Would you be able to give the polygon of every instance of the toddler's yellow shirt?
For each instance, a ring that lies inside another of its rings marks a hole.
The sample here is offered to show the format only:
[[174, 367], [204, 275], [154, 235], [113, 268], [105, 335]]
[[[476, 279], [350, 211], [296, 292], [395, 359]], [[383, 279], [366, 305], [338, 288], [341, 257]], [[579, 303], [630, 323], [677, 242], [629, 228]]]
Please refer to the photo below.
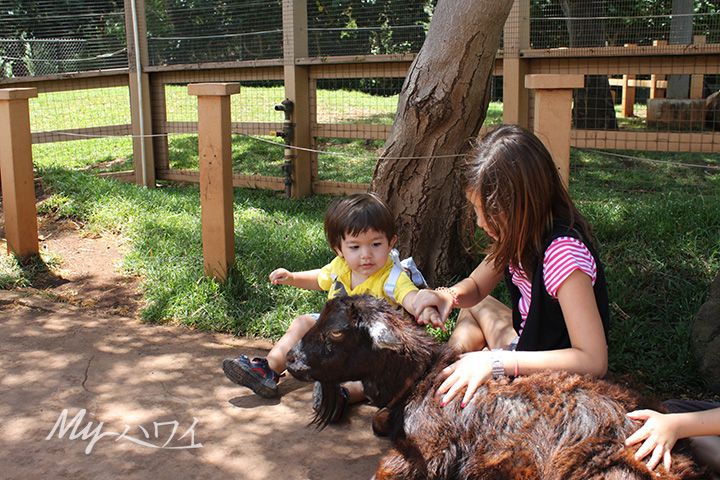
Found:
[[[351, 277], [352, 273], [344, 258], [337, 256], [331, 263], [322, 268], [318, 280], [319, 286], [324, 290], [328, 291], [328, 299], [341, 295], [359, 295], [368, 294], [378, 298], [384, 298], [394, 306], [400, 306], [408, 292], [418, 290], [405, 271], [401, 273], [396, 284], [394, 298], [388, 297], [384, 290], [384, 286], [394, 265], [392, 259], [389, 255], [385, 266], [354, 289], [351, 288]], [[337, 276], [333, 282], [333, 274]]]

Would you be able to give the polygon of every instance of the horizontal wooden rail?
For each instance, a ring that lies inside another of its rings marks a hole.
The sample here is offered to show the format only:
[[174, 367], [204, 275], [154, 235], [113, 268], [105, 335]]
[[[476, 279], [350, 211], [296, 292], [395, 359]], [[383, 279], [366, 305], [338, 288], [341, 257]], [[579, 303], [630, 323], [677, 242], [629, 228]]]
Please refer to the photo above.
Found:
[[32, 144], [38, 144], [66, 141], [83, 140], [94, 137], [120, 137], [132, 134], [132, 124], [124, 124], [122, 125], [112, 125], [71, 129], [34, 132], [32, 134]]
[[705, 153], [720, 153], [720, 133], [704, 132], [691, 133], [620, 131], [571, 130], [571, 146], [578, 148], [586, 148], [630, 150], [675, 152], [688, 151], [688, 147], [692, 145], [693, 151]]
[[720, 54], [720, 44], [690, 44], [686, 45], [628, 46], [586, 47], [572, 48], [528, 49], [522, 49], [519, 54], [524, 58], [565, 57], [582, 57], [586, 58], [593, 57], [627, 57], [650, 56], [658, 57], [679, 56], [712, 55]]
[[[648, 88], [666, 89], [668, 81], [664, 80], [660, 80], [654, 81], [649, 79], [645, 80], [631, 79], [627, 79], [627, 86], [631, 87]], [[619, 78], [611, 78], [607, 80], [611, 86], [624, 86], [624, 80]]]
[[[278, 191], [285, 191], [284, 179], [281, 177], [270, 177], [255, 175], [232, 174], [232, 186], [238, 188], [249, 188], [268, 189]], [[157, 179], [161, 180], [191, 183], [200, 183], [199, 171], [194, 170], [172, 169], [163, 169], [157, 171]]]

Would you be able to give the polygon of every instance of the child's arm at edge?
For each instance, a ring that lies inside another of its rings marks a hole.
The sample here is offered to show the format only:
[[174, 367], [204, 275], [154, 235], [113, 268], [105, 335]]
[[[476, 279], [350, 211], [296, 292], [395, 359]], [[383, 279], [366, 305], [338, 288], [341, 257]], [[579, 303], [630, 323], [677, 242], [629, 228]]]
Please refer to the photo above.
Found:
[[697, 436], [720, 435], [720, 408], [696, 412], [664, 414], [650, 410], [644, 410], [634, 411], [627, 414], [629, 418], [645, 421], [644, 425], [626, 439], [625, 444], [629, 446], [639, 443], [644, 442], [635, 455], [636, 459], [640, 460], [650, 455], [647, 465], [651, 471], [662, 461], [667, 470], [671, 465], [671, 450], [678, 439]]
[[271, 284], [280, 284], [311, 290], [322, 290], [318, 283], [318, 279], [321, 269], [317, 269], [309, 271], [291, 272], [283, 268], [279, 268], [270, 273], [269, 277]]

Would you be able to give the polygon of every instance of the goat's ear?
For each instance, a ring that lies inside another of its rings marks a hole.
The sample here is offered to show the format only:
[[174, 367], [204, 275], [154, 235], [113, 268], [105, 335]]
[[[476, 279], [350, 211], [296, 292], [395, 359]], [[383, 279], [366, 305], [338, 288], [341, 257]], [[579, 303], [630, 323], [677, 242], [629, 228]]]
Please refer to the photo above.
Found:
[[381, 309], [376, 308], [375, 302], [378, 300], [368, 297], [356, 297], [350, 303], [350, 315], [354, 320], [359, 328], [364, 328], [368, 333], [376, 347], [382, 349], [388, 349], [396, 351], [400, 351], [403, 347], [402, 343], [387, 325], [385, 316]]
[[397, 337], [388, 327], [381, 315], [373, 315], [370, 319], [366, 319], [364, 323], [373, 342], [378, 348], [398, 351], [402, 350], [403, 346], [402, 342]]

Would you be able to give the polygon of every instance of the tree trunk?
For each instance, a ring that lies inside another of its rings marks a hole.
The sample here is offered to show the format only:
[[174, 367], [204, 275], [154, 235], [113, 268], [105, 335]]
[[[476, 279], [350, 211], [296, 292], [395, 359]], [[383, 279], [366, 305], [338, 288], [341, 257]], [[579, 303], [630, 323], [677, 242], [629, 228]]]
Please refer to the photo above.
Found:
[[[607, 75], [585, 75], [585, 89], [576, 89], [574, 93], [574, 103], [572, 116], [575, 127], [581, 129], [614, 129], [618, 128], [609, 81]], [[605, 29], [601, 19], [607, 15], [605, 3], [585, 0], [561, 0], [564, 15], [568, 18], [567, 25], [569, 36], [569, 47], [574, 48], [598, 47], [606, 45]]]
[[374, 174], [371, 189], [387, 202], [396, 219], [398, 230], [398, 248], [402, 256], [412, 255], [431, 286], [439, 279], [466, 273], [460, 270], [469, 266], [470, 259], [466, 248], [473, 219], [461, 188], [461, 168], [486, 115], [494, 63], [505, 21], [514, 0], [439, 0], [423, 46], [408, 72], [400, 95], [397, 116]]

